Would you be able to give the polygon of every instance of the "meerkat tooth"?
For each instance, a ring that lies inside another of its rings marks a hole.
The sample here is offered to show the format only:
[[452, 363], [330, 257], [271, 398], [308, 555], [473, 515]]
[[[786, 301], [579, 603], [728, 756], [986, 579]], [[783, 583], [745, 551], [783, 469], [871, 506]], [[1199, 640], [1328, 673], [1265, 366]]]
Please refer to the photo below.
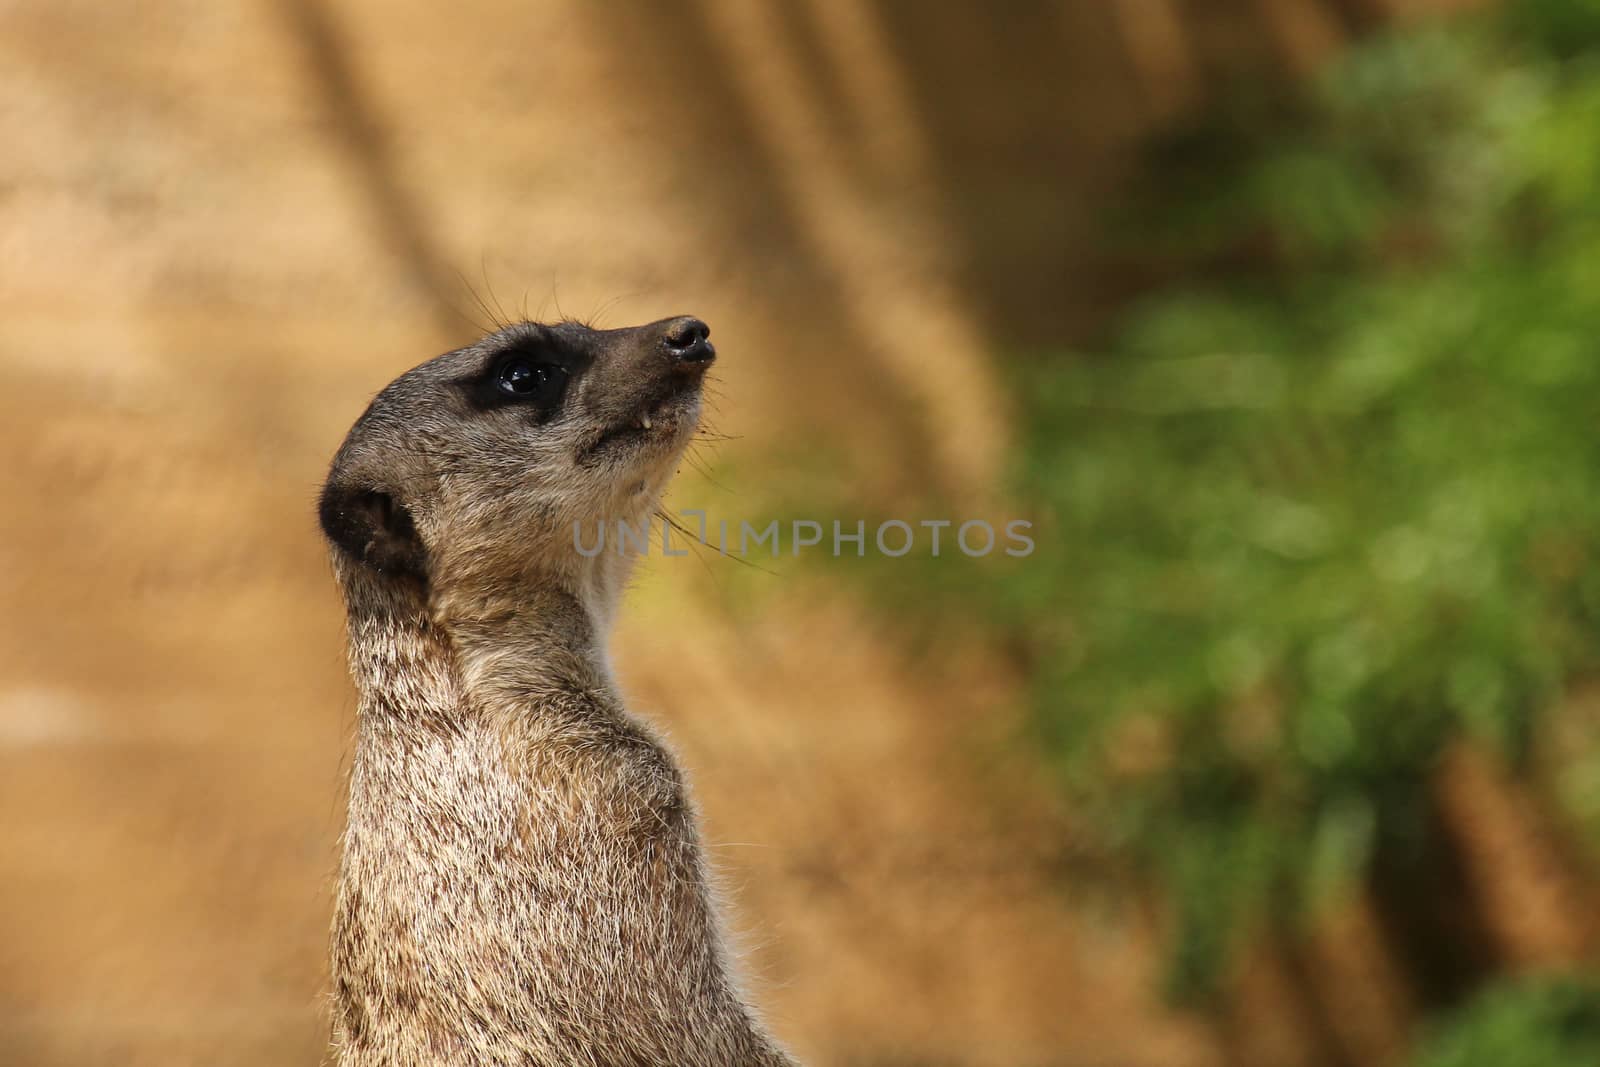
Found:
[[642, 429], [648, 430], [652, 428], [652, 421], [649, 415], [641, 416]]

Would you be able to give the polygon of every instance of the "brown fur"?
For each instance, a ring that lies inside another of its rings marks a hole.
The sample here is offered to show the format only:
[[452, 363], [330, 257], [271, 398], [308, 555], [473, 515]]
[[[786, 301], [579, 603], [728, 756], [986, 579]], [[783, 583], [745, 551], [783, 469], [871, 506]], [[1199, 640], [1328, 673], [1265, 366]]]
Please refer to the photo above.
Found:
[[[332, 943], [334, 1047], [343, 1067], [717, 1065], [791, 1065], [742, 1002], [730, 973], [693, 813], [680, 772], [660, 740], [623, 708], [603, 646], [628, 565], [611, 550], [587, 560], [572, 547], [572, 522], [636, 521], [651, 512], [698, 420], [699, 370], [662, 353], [673, 321], [628, 330], [596, 332], [576, 325], [516, 326], [417, 368], [386, 389], [352, 430], [331, 471], [322, 510], [348, 611], [351, 667], [360, 692], [358, 733]], [[510, 350], [559, 363], [572, 373], [559, 409], [543, 413], [518, 405], [482, 409], [470, 397]], [[637, 438], [594, 447], [602, 433], [653, 407], [655, 427]]]

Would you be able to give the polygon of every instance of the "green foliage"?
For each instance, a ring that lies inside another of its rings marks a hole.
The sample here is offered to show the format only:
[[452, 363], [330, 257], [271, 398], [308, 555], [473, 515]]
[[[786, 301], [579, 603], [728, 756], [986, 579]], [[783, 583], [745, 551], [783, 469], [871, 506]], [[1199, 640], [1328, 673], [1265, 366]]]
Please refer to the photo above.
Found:
[[[1016, 660], [1032, 682], [1033, 729], [1094, 846], [1138, 867], [1167, 904], [1170, 996], [1193, 1003], [1212, 994], [1235, 949], [1260, 926], [1278, 931], [1366, 872], [1378, 846], [1422, 847], [1424, 790], [1445, 747], [1469, 738], [1519, 760], [1574, 682], [1597, 667], [1600, 576], [1600, 5], [1513, 4], [1507, 17], [1410, 31], [1362, 46], [1308, 92], [1243, 95], [1152, 154], [1131, 250], [1166, 270], [1169, 281], [1121, 316], [1100, 353], [1041, 358], [1015, 371], [1023, 424], [1013, 491], [1034, 521], [1039, 550], [1026, 559], [915, 558], [857, 565], [905, 630], [986, 637]], [[1600, 726], [1567, 791], [1600, 836]], [[1524, 1016], [1545, 1019], [1535, 993]]]
[[1532, 978], [1503, 985], [1481, 995], [1425, 1041], [1412, 1062], [1415, 1067], [1570, 1067], [1577, 1064], [1600, 1063], [1600, 983], [1591, 977]]
[[1361, 872], [1378, 837], [1412, 821], [1430, 765], [1450, 740], [1470, 735], [1518, 757], [1564, 685], [1594, 666], [1600, 587], [1600, 62], [1522, 11], [1514, 27], [1434, 29], [1377, 42], [1354, 53], [1309, 97], [1253, 114], [1238, 109], [1157, 157], [1144, 241], [1180, 267], [1179, 279], [1126, 315], [1105, 355], [1041, 361], [1019, 383], [1028, 408], [1019, 490], [1049, 533], [1036, 557], [978, 586], [1033, 667], [1037, 729], [1086, 819], [1168, 891], [1175, 938], [1170, 990], [1180, 998], [1204, 993], [1254, 914], [1301, 907]]

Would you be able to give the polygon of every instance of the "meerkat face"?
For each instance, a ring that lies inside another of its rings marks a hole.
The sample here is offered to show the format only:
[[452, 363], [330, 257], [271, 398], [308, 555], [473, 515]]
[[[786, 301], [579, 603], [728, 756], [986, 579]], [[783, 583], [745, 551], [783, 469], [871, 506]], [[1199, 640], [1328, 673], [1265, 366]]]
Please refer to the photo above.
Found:
[[514, 325], [415, 368], [385, 388], [356, 423], [335, 458], [320, 501], [320, 521], [340, 560], [402, 581], [443, 582], [495, 581], [536, 571], [560, 572], [584, 567], [575, 543], [575, 526], [647, 518], [699, 423], [702, 378], [716, 355], [704, 322], [681, 316], [634, 328], [598, 331], [575, 323]]

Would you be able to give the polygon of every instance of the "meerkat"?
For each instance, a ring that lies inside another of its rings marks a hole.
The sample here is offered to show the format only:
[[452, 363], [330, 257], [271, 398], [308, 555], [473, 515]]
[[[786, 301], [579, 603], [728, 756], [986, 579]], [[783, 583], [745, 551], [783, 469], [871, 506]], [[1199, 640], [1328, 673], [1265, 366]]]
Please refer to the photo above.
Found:
[[513, 325], [408, 371], [377, 395], [338, 450], [318, 508], [347, 610], [350, 665], [359, 691], [358, 724], [332, 936], [333, 1050], [342, 1067], [793, 1065], [742, 998], [734, 980], [684, 778], [663, 742], [623, 707], [605, 648], [630, 561], [613, 550], [585, 557], [576, 547], [575, 524], [647, 521], [699, 422], [703, 376], [716, 355], [703, 322], [682, 316], [630, 329], [598, 330], [574, 323]]

